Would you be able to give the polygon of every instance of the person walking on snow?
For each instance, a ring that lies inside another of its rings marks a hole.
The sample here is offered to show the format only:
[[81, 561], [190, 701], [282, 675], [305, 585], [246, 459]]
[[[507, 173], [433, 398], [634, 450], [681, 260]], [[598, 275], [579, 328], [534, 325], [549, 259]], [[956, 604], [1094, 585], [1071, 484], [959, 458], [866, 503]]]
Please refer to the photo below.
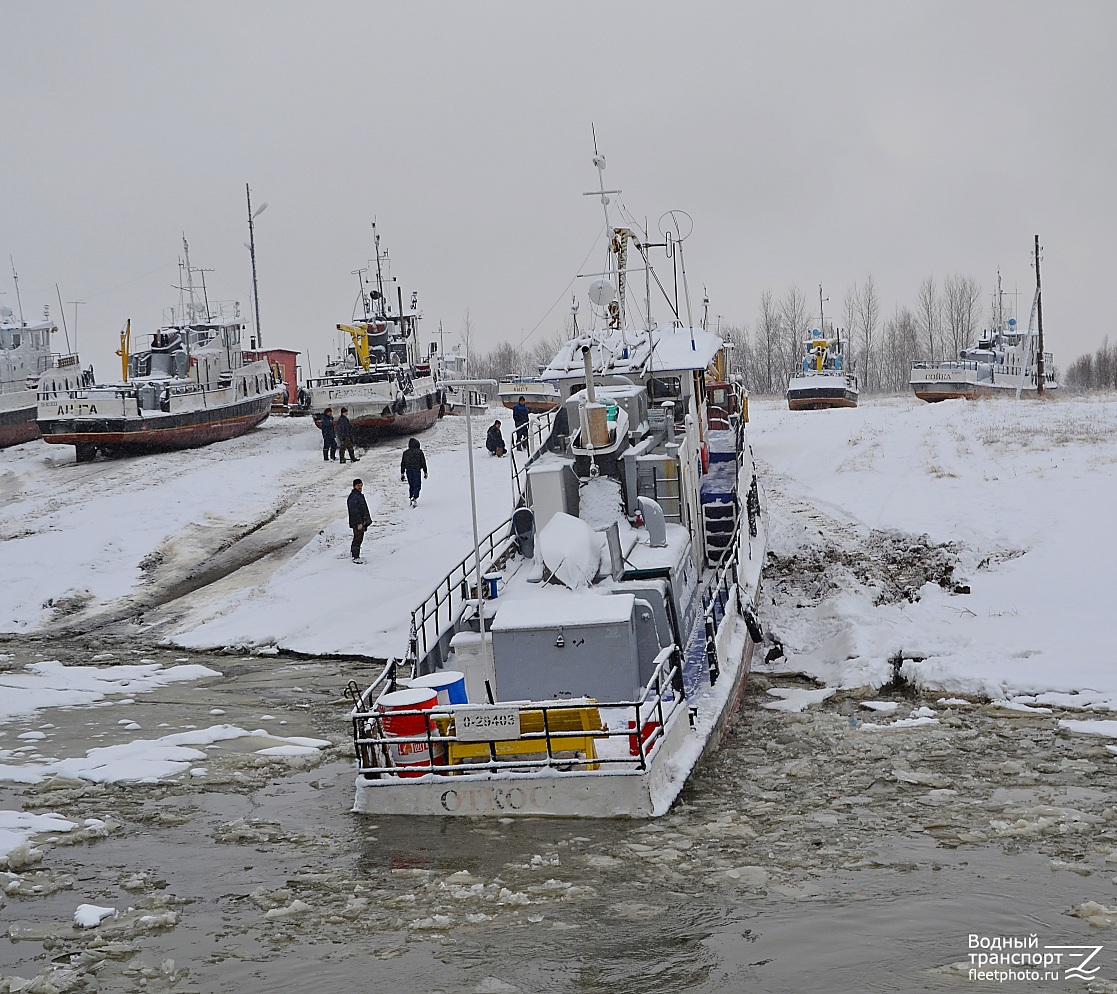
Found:
[[331, 407], [327, 407], [320, 418], [320, 426], [323, 442], [323, 460], [329, 461], [336, 458], [337, 452], [337, 444], [334, 420]]
[[521, 395], [512, 409], [513, 418], [515, 427], [514, 442], [517, 449], [526, 449], [528, 442], [528, 427], [530, 412], [525, 397]]
[[401, 481], [406, 479], [409, 485], [410, 506], [415, 507], [420, 494], [422, 479], [428, 477], [427, 463], [423, 452], [417, 439], [411, 438], [401, 457]]
[[342, 406], [340, 415], [336, 423], [336, 435], [340, 451], [340, 463], [345, 464], [345, 455], [348, 450], [351, 462], [359, 461], [354, 452], [352, 427], [347, 415], [348, 409]]
[[348, 496], [347, 505], [350, 526], [353, 531], [353, 537], [351, 545], [351, 556], [354, 563], [363, 564], [364, 560], [360, 558], [361, 547], [366, 530], [371, 523], [371, 518], [366, 499], [363, 494], [363, 481], [359, 478], [353, 480], [353, 488]]

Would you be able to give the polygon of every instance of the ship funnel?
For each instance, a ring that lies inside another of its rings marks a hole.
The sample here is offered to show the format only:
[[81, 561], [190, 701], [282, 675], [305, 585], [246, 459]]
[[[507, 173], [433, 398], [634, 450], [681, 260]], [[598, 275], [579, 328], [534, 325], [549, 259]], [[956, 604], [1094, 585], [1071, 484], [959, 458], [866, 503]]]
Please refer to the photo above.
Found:
[[649, 537], [649, 544], [653, 547], [667, 547], [665, 516], [662, 509], [658, 502], [648, 497], [639, 496], [637, 500]]
[[596, 398], [593, 380], [593, 373], [591, 351], [590, 346], [583, 346], [582, 351], [586, 381], [587, 402], [591, 404], [596, 403]]

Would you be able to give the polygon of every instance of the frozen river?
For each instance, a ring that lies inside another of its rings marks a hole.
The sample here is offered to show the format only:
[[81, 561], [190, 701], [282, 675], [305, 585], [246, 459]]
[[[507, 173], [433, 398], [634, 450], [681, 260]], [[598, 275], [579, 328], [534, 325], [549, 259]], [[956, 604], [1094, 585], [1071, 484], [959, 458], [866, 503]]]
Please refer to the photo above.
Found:
[[[150, 783], [96, 783], [55, 774], [33, 783], [0, 782], [0, 810], [57, 816], [83, 828], [34, 836], [41, 858], [2, 873], [0, 991], [210, 991], [655, 992], [974, 990], [1117, 991], [1117, 775], [1106, 739], [1059, 723], [1082, 715], [1026, 711], [885, 690], [872, 697], [897, 708], [871, 711], [857, 695], [836, 693], [797, 713], [763, 707], [807, 687], [788, 678], [756, 674], [726, 746], [694, 777], [670, 815], [653, 822], [506, 821], [369, 819], [350, 814], [353, 776], [341, 688], [374, 672], [370, 662], [196, 653], [98, 640], [47, 643], [28, 638], [1, 643], [3, 677], [39, 660], [88, 665], [92, 657], [201, 665], [224, 674], [12, 718], [0, 730], [6, 770], [88, 755], [89, 750], [227, 725], [266, 732], [210, 742], [190, 768]], [[982, 982], [968, 974], [994, 937], [1031, 937], [1044, 948], [1100, 946], [1087, 981], [1064, 976], [1074, 951], [1039, 979]], [[75, 928], [75, 909], [84, 904], [117, 910], [94, 928]], [[318, 749], [264, 749], [275, 736], [334, 743]], [[886, 730], [921, 707], [924, 721]]]

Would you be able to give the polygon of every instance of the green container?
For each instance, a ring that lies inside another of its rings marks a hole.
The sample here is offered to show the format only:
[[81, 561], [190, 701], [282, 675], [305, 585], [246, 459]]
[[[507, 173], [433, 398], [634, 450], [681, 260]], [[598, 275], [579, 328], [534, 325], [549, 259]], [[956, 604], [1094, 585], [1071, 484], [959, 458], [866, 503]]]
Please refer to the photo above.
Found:
[[618, 410], [618, 405], [614, 404], [608, 404], [606, 408], [606, 416], [608, 422], [614, 422], [617, 420]]

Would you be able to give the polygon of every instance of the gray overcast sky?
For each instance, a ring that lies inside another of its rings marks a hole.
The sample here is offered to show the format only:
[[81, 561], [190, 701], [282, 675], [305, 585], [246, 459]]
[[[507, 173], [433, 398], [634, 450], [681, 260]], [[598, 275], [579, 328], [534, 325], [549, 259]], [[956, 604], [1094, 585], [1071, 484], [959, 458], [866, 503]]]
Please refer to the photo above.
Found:
[[192, 263], [207, 267], [211, 297], [251, 302], [244, 184], [270, 208], [256, 222], [261, 321], [266, 344], [300, 349], [316, 370], [336, 341], [335, 324], [350, 319], [358, 269], [371, 257], [374, 216], [406, 292], [418, 289], [428, 342], [442, 321], [452, 344], [468, 309], [481, 346], [561, 328], [570, 304], [565, 291], [602, 223], [592, 162], [591, 121], [609, 163], [606, 179], [638, 218], [681, 207], [695, 218], [685, 258], [696, 306], [704, 283], [724, 323], [754, 323], [761, 292], [798, 285], [811, 300], [823, 282], [835, 316], [848, 286], [873, 274], [886, 315], [907, 302], [927, 275], [971, 274], [989, 295], [999, 267], [1026, 320], [1034, 282], [1030, 253], [1035, 232], [1043, 240], [1044, 333], [1060, 367], [1100, 343], [1117, 256], [1116, 4], [1105, 2], [459, 3], [73, 3], [3, 0], [4, 71], [0, 301], [15, 308], [8, 255], [14, 256], [25, 314], [39, 315], [43, 304], [77, 300], [79, 345], [102, 379], [119, 373], [112, 352], [125, 319], [149, 333], [175, 301], [181, 231], [190, 239]]

